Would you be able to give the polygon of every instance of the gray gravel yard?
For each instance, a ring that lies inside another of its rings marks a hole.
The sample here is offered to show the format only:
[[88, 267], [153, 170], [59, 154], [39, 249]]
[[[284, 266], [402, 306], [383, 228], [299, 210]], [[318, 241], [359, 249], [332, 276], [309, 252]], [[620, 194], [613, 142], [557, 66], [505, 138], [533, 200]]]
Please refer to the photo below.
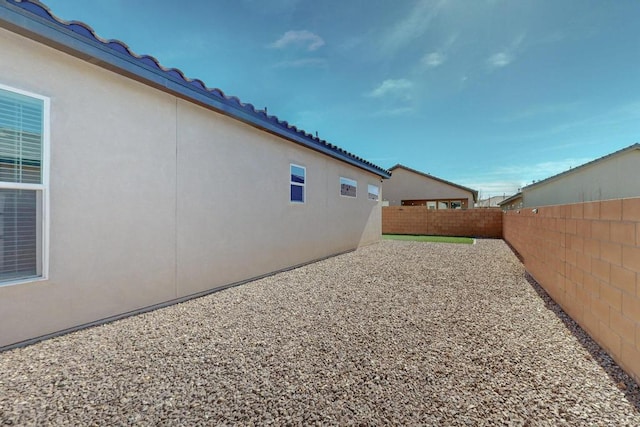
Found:
[[640, 425], [640, 389], [532, 281], [528, 281], [522, 265], [502, 240], [480, 240], [474, 245], [461, 245], [389, 241], [194, 300], [0, 354], [0, 425], [73, 425], [360, 424], [485, 425]]

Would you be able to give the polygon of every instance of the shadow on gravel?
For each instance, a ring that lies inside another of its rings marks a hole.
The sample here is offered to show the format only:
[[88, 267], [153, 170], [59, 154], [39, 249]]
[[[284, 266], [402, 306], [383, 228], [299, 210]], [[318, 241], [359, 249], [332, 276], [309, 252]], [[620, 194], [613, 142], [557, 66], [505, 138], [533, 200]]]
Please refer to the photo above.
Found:
[[545, 303], [545, 307], [551, 311], [563, 322], [566, 327], [579, 342], [589, 353], [591, 356], [617, 385], [620, 390], [624, 393], [628, 401], [640, 412], [640, 385], [635, 382], [629, 375], [622, 370], [606, 351], [600, 347], [598, 343], [594, 341], [582, 327], [576, 322], [553, 300], [536, 280], [526, 271], [525, 276], [527, 281]]

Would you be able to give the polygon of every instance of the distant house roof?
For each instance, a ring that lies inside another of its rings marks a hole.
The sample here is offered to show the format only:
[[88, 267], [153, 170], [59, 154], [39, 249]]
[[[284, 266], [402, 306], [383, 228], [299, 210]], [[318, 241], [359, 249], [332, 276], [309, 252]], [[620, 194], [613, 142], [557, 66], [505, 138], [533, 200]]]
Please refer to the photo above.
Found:
[[636, 143], [622, 149], [599, 158], [574, 168], [568, 170], [558, 174], [552, 176], [543, 180], [538, 181], [527, 186], [523, 187], [523, 189], [529, 189], [534, 187], [573, 173], [584, 168], [588, 167], [608, 159], [622, 155], [635, 150], [640, 150], [640, 143]]
[[132, 52], [126, 44], [117, 40], [105, 40], [99, 37], [89, 25], [75, 21], [65, 22], [54, 15], [47, 6], [35, 0], [0, 0], [0, 26], [48, 45], [82, 59], [197, 104], [210, 108], [255, 127], [375, 174], [383, 178], [390, 178], [390, 172], [368, 161], [314, 136], [262, 110], [258, 110], [251, 104], [243, 103], [236, 97], [226, 95], [219, 89], [208, 88], [202, 80], [186, 78], [180, 69], [162, 67], [154, 57], [146, 55], [138, 55]]
[[420, 171], [410, 168], [401, 164], [397, 164], [388, 169], [391, 172], [396, 169], [401, 168], [406, 170], [437, 181], [453, 186], [472, 193], [474, 202], [476, 202], [478, 195], [478, 191], [460, 185], [443, 179]]
[[511, 203], [519, 198], [522, 198], [522, 193], [520, 192], [517, 193], [505, 199], [498, 203], [499, 207], [500, 206]]
[[503, 200], [507, 198], [506, 196], [491, 196], [491, 197], [484, 199], [478, 201], [476, 205], [478, 207], [492, 207], [499, 206], [499, 205]]

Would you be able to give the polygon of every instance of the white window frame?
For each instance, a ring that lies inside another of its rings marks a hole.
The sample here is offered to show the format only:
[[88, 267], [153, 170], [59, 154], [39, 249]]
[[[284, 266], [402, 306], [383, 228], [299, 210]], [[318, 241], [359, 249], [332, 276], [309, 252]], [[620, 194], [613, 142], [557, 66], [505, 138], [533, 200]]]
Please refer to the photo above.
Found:
[[0, 189], [33, 190], [41, 192], [42, 205], [41, 218], [41, 245], [40, 249], [41, 265], [41, 275], [36, 277], [31, 277], [0, 282], [0, 287], [9, 286], [46, 280], [49, 278], [49, 230], [50, 226], [49, 215], [50, 208], [49, 185], [50, 145], [50, 99], [51, 98], [5, 85], [0, 83], [0, 89], [36, 99], [41, 100], [43, 104], [42, 146], [41, 183], [37, 184], [17, 183], [0, 181]]
[[[302, 205], [306, 204], [307, 198], [306, 184], [307, 182], [307, 171], [305, 166], [297, 165], [299, 164], [290, 163], [289, 172], [289, 203], [296, 205]], [[294, 182], [291, 178], [292, 167], [296, 167], [302, 169], [304, 172], [304, 183], [300, 183]], [[297, 201], [291, 200], [291, 186], [293, 185], [297, 186], [302, 187], [303, 194], [302, 201]]]
[[[358, 193], [357, 188], [357, 180], [355, 180], [341, 176], [339, 180], [340, 184], [339, 193], [341, 197], [352, 198], [357, 198], [357, 193]], [[354, 187], [356, 191], [356, 194], [353, 196], [347, 195], [343, 195], [342, 192], [342, 188], [343, 180], [349, 182], [345, 182], [345, 184], [350, 185]]]
[[[376, 202], [380, 200], [380, 194], [379, 196], [380, 188], [378, 185], [372, 184], [368, 184], [367, 199], [373, 202]], [[376, 190], [376, 198], [374, 199], [370, 197], [372, 187], [374, 187]]]

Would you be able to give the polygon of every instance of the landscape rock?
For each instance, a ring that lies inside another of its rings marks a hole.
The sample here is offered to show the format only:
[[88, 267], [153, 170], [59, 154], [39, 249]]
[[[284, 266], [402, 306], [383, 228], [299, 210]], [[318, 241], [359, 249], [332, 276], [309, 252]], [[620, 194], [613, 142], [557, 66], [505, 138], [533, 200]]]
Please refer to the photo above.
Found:
[[265, 425], [385, 424], [458, 425], [640, 425], [640, 389], [588, 335], [559, 308], [525, 272], [522, 265], [502, 240], [479, 240], [473, 245], [388, 241], [173, 306], [0, 353], [0, 425]]

